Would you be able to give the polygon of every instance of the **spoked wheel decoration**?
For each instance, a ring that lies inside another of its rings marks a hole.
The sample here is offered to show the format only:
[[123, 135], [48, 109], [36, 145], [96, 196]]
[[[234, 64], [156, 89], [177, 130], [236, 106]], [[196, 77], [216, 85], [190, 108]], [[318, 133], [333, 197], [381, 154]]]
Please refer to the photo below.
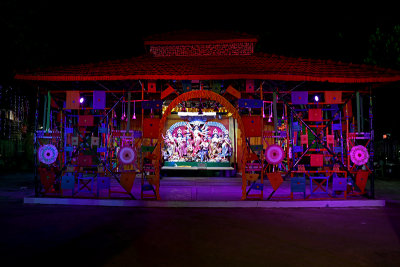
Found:
[[359, 166], [363, 165], [367, 163], [369, 159], [369, 154], [367, 148], [361, 145], [359, 145], [352, 147], [352, 149], [350, 151], [350, 158], [353, 163], [358, 166]]
[[135, 153], [132, 147], [122, 147], [119, 151], [118, 156], [119, 162], [126, 165], [131, 164], [133, 163], [136, 157]]
[[55, 146], [51, 144], [46, 144], [48, 145], [44, 145], [39, 148], [38, 153], [39, 161], [45, 164], [49, 165], [53, 163], [57, 160], [58, 155], [58, 151], [56, 147]]
[[271, 164], [275, 165], [281, 163], [283, 160], [284, 156], [284, 152], [282, 148], [278, 145], [274, 144], [275, 145], [269, 145], [266, 150], [265, 153], [265, 157], [268, 163]]

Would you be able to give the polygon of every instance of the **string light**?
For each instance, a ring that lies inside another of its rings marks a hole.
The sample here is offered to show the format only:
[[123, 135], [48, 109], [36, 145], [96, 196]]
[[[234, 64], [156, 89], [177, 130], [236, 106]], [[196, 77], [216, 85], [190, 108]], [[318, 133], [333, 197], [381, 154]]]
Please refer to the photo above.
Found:
[[133, 115], [132, 119], [135, 120], [136, 119], [135, 110], [135, 102], [137, 101], [134, 101], [134, 106]]

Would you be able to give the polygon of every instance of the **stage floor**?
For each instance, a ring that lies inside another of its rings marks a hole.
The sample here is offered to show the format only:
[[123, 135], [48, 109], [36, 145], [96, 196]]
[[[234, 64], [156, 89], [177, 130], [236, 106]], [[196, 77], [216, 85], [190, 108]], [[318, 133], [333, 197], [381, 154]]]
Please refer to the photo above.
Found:
[[[131, 192], [137, 200], [131, 200], [127, 194], [112, 193], [112, 199], [107, 198], [107, 195], [103, 190], [98, 198], [89, 193], [79, 193], [72, 197], [67, 195], [60, 197], [54, 196], [34, 198], [30, 197], [24, 199], [24, 203], [53, 204], [96, 205], [162, 207], [353, 207], [376, 206], [385, 206], [385, 200], [369, 199], [362, 196], [350, 196], [345, 199], [343, 197], [331, 198], [326, 194], [320, 193], [310, 194], [309, 180], [306, 184], [306, 199], [304, 199], [302, 193], [294, 193], [294, 200], [290, 200], [290, 184], [289, 180], [283, 182], [282, 184], [268, 201], [268, 197], [273, 190], [268, 180], [264, 182], [263, 199], [241, 201], [242, 191], [241, 189], [242, 181], [241, 177], [163, 177], [160, 181], [160, 201], [148, 200], [140, 200], [140, 192], [141, 180], [139, 174], [134, 182]], [[122, 191], [122, 189], [115, 179], [112, 179], [112, 191]], [[250, 194], [258, 194], [260, 191], [251, 190]], [[152, 191], [146, 191], [148, 195]]]

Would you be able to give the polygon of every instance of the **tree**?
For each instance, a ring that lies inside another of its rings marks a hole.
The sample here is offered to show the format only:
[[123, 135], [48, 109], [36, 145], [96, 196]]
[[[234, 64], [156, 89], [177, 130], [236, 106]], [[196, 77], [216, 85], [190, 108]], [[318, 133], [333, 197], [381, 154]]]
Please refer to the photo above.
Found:
[[377, 65], [383, 67], [391, 68], [396, 69], [400, 69], [400, 23], [393, 26], [386, 28], [377, 27], [374, 33], [371, 34], [369, 38], [369, 44], [368, 53], [364, 60], [365, 64]]

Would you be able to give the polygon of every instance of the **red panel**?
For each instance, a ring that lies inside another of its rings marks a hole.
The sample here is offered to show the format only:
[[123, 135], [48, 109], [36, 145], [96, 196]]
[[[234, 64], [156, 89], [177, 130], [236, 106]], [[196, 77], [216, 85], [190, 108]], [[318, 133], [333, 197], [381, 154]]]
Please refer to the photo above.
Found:
[[76, 160], [78, 160], [77, 165], [80, 166], [91, 166], [92, 164], [92, 156], [90, 155], [78, 155], [78, 159]]
[[369, 173], [368, 171], [363, 171], [359, 170], [361, 171], [357, 171], [356, 178], [356, 184], [362, 192], [364, 192], [366, 184], [368, 179]]
[[171, 86], [168, 87], [168, 88], [161, 92], [161, 99], [163, 99], [169, 95], [175, 92], [176, 93], [175, 89]]
[[79, 116], [78, 125], [81, 126], [93, 126], [94, 124], [94, 117], [91, 115], [81, 115]]
[[283, 179], [280, 173], [267, 173], [267, 177], [269, 180], [274, 191], [276, 191], [283, 182]]
[[309, 109], [309, 121], [322, 121], [322, 109]]
[[78, 125], [81, 126], [92, 126], [94, 125], [93, 120], [93, 116], [91, 115], [81, 115], [79, 116]]
[[241, 95], [240, 91], [239, 91], [232, 86], [230, 84], [226, 90], [226, 92], [230, 94], [238, 99], [242, 98], [241, 97]]
[[254, 93], [254, 80], [246, 80], [246, 93]]
[[156, 81], [154, 80], [149, 80], [148, 83], [148, 92], [151, 93], [156, 93]]
[[259, 137], [261, 136], [261, 132], [262, 120], [261, 116], [242, 116], [241, 118], [244, 126], [245, 132], [246, 137]]
[[143, 137], [146, 138], [158, 139], [159, 127], [160, 119], [154, 118], [145, 118], [143, 124]]
[[308, 145], [308, 136], [306, 133], [305, 135], [301, 135], [300, 139], [301, 138], [301, 139], [300, 142], [301, 140], [301, 145]]
[[327, 135], [327, 144], [334, 144], [334, 135]]
[[310, 163], [311, 167], [322, 167], [323, 165], [323, 155], [321, 154], [311, 154], [310, 159]]
[[325, 94], [325, 103], [328, 104], [340, 104], [342, 101], [342, 92], [340, 91], [326, 91]]
[[66, 94], [66, 109], [79, 109], [80, 107], [80, 101], [79, 103], [80, 97], [80, 92], [78, 91], [67, 91]]

